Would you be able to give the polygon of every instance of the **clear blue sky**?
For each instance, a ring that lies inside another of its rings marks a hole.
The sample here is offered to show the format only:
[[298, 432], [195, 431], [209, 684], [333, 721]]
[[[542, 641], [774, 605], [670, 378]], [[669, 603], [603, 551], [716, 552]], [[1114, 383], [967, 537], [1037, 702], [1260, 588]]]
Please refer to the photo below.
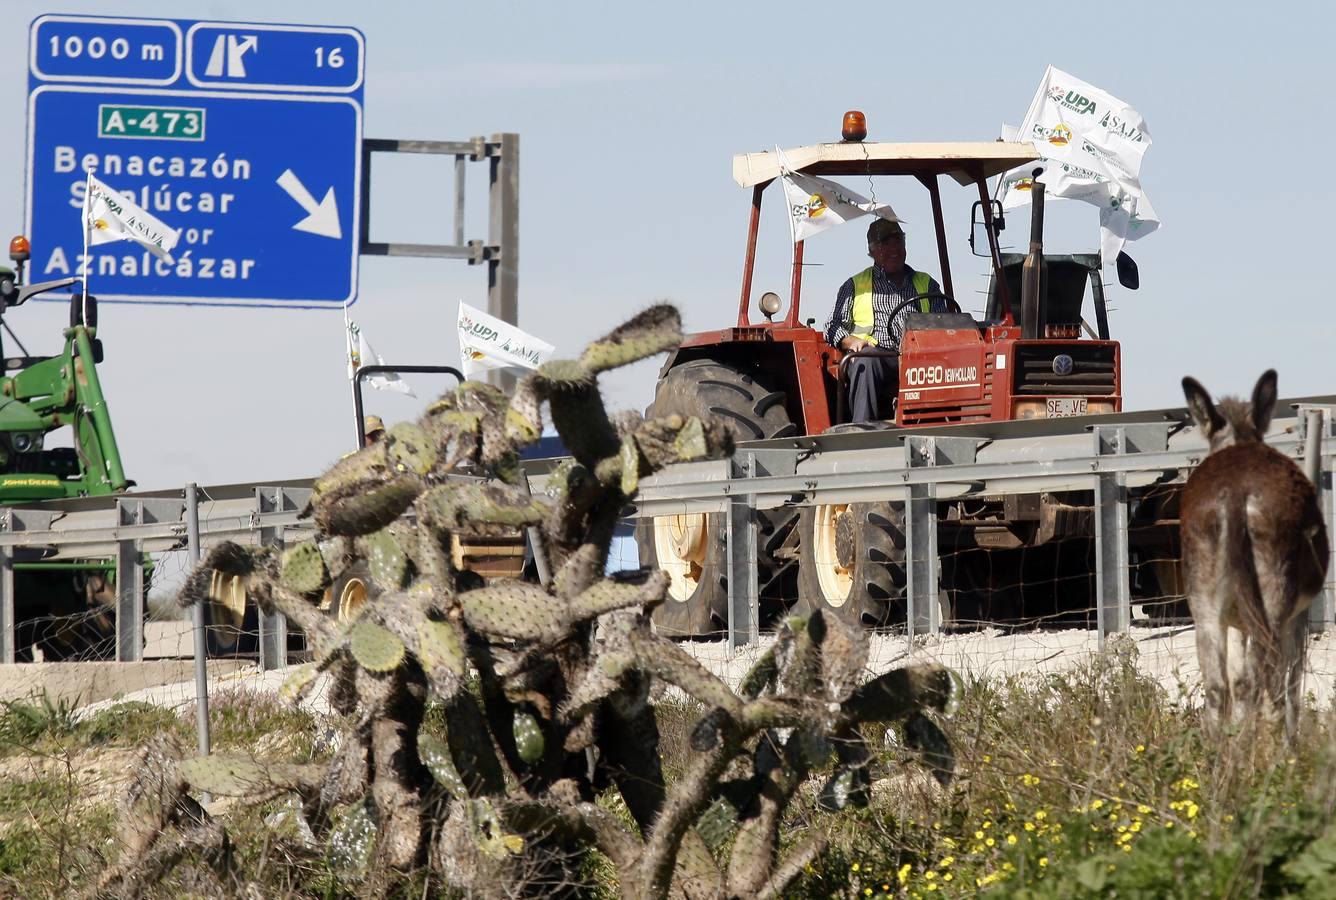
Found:
[[[1336, 393], [1336, 319], [1330, 282], [1335, 190], [1322, 162], [1336, 140], [1331, 103], [1336, 74], [1328, 41], [1336, 18], [1327, 4], [1031, 4], [1006, 8], [984, 3], [705, 4], [298, 2], [240, 0], [40, 3], [4, 0], [9, 26], [0, 64], [0, 102], [13, 124], [0, 144], [0, 178], [13, 231], [22, 224], [28, 22], [47, 12], [356, 26], [367, 37], [366, 137], [452, 139], [512, 130], [522, 135], [520, 325], [569, 354], [651, 301], [667, 298], [681, 306], [689, 331], [721, 327], [735, 318], [749, 195], [729, 177], [736, 152], [835, 140], [844, 109], [865, 110], [872, 140], [990, 140], [1004, 121], [1019, 122], [1049, 62], [1120, 97], [1143, 113], [1153, 140], [1141, 174], [1164, 227], [1129, 249], [1141, 265], [1142, 290], [1110, 289], [1113, 335], [1122, 341], [1126, 409], [1180, 404], [1179, 378], [1189, 372], [1217, 392], [1245, 392], [1268, 365], [1278, 367], [1283, 395]], [[99, 319], [108, 354], [102, 375], [129, 474], [147, 488], [313, 475], [349, 448], [351, 425], [340, 316], [337, 312], [105, 306]], [[485, 271], [453, 260], [364, 259], [355, 317], [387, 362], [457, 364], [454, 318], [459, 300], [485, 307]], [[447, 164], [418, 158], [377, 165], [373, 236], [378, 240], [448, 242], [452, 199]], [[865, 264], [861, 224], [809, 241], [804, 314], [824, 319], [839, 281]], [[970, 194], [949, 190], [944, 198], [957, 292], [968, 309], [986, 282], [966, 243]], [[910, 261], [937, 274], [926, 201], [917, 185], [884, 182], [877, 189], [909, 221]], [[787, 283], [787, 234], [771, 197], [756, 287], [782, 291]], [[8, 319], [33, 352], [53, 352], [65, 308], [29, 304]], [[1050, 228], [1052, 244], [1073, 250], [1098, 246], [1094, 208], [1068, 204]], [[651, 400], [657, 364], [640, 364], [605, 390], [614, 405], [643, 407]], [[413, 415], [413, 403], [373, 394], [368, 406], [391, 420]], [[474, 175], [470, 237], [485, 237], [482, 183]], [[1020, 245], [1025, 231], [1019, 220], [1007, 236]]]

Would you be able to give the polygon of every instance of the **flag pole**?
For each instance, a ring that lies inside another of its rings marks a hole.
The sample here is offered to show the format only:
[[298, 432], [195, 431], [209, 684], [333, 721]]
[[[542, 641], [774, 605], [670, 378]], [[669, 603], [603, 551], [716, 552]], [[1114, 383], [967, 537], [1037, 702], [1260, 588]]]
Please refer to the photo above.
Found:
[[90, 248], [90, 236], [91, 226], [89, 214], [91, 210], [91, 168], [86, 173], [86, 186], [83, 209], [83, 240], [81, 314], [81, 320], [86, 327], [88, 323], [88, 274], [91, 267]]
[[359, 367], [355, 362], [355, 352], [351, 324], [348, 314], [349, 303], [345, 301], [342, 308], [345, 342], [345, 352], [348, 360], [350, 388], [350, 397], [353, 407], [353, 421], [356, 432], [355, 447], [362, 448], [364, 441], [364, 436], [361, 432], [361, 423], [358, 416], [357, 389], [357, 371]]

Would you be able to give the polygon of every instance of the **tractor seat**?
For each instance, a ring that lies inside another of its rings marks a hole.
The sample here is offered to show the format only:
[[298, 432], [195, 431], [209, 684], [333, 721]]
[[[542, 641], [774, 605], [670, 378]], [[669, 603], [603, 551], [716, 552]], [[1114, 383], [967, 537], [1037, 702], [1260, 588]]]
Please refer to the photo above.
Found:
[[935, 313], [911, 312], [905, 316], [904, 325], [904, 331], [921, 330], [956, 329], [961, 330], [969, 329], [978, 330], [980, 325], [970, 314], [962, 312]]

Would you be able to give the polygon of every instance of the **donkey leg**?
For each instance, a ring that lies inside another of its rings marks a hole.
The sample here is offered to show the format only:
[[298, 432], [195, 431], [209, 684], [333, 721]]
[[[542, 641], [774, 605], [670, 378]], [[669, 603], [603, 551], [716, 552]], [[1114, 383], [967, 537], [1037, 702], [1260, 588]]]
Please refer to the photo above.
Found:
[[1230, 690], [1226, 669], [1227, 640], [1225, 627], [1219, 622], [1197, 617], [1196, 622], [1196, 635], [1197, 655], [1205, 697], [1205, 717], [1208, 728], [1214, 729], [1227, 720], [1230, 714]]
[[1253, 655], [1257, 643], [1249, 640], [1245, 632], [1234, 626], [1228, 626], [1226, 630], [1226, 676], [1228, 681], [1231, 706], [1229, 720], [1232, 724], [1240, 725], [1256, 712], [1258, 699], [1257, 684], [1258, 672]]
[[1308, 618], [1306, 608], [1295, 615], [1289, 624], [1281, 629], [1282, 674], [1284, 679], [1284, 699], [1285, 731], [1287, 739], [1292, 741], [1297, 733], [1299, 716], [1302, 708], [1304, 679], [1308, 638]]

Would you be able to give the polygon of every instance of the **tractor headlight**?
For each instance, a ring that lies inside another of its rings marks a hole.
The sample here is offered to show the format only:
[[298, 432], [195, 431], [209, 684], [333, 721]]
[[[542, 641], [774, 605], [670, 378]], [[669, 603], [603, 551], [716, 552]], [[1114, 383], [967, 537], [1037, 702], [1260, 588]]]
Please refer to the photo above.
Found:
[[43, 443], [43, 437], [41, 432], [12, 432], [8, 436], [10, 446], [18, 453], [27, 453], [41, 451]]

